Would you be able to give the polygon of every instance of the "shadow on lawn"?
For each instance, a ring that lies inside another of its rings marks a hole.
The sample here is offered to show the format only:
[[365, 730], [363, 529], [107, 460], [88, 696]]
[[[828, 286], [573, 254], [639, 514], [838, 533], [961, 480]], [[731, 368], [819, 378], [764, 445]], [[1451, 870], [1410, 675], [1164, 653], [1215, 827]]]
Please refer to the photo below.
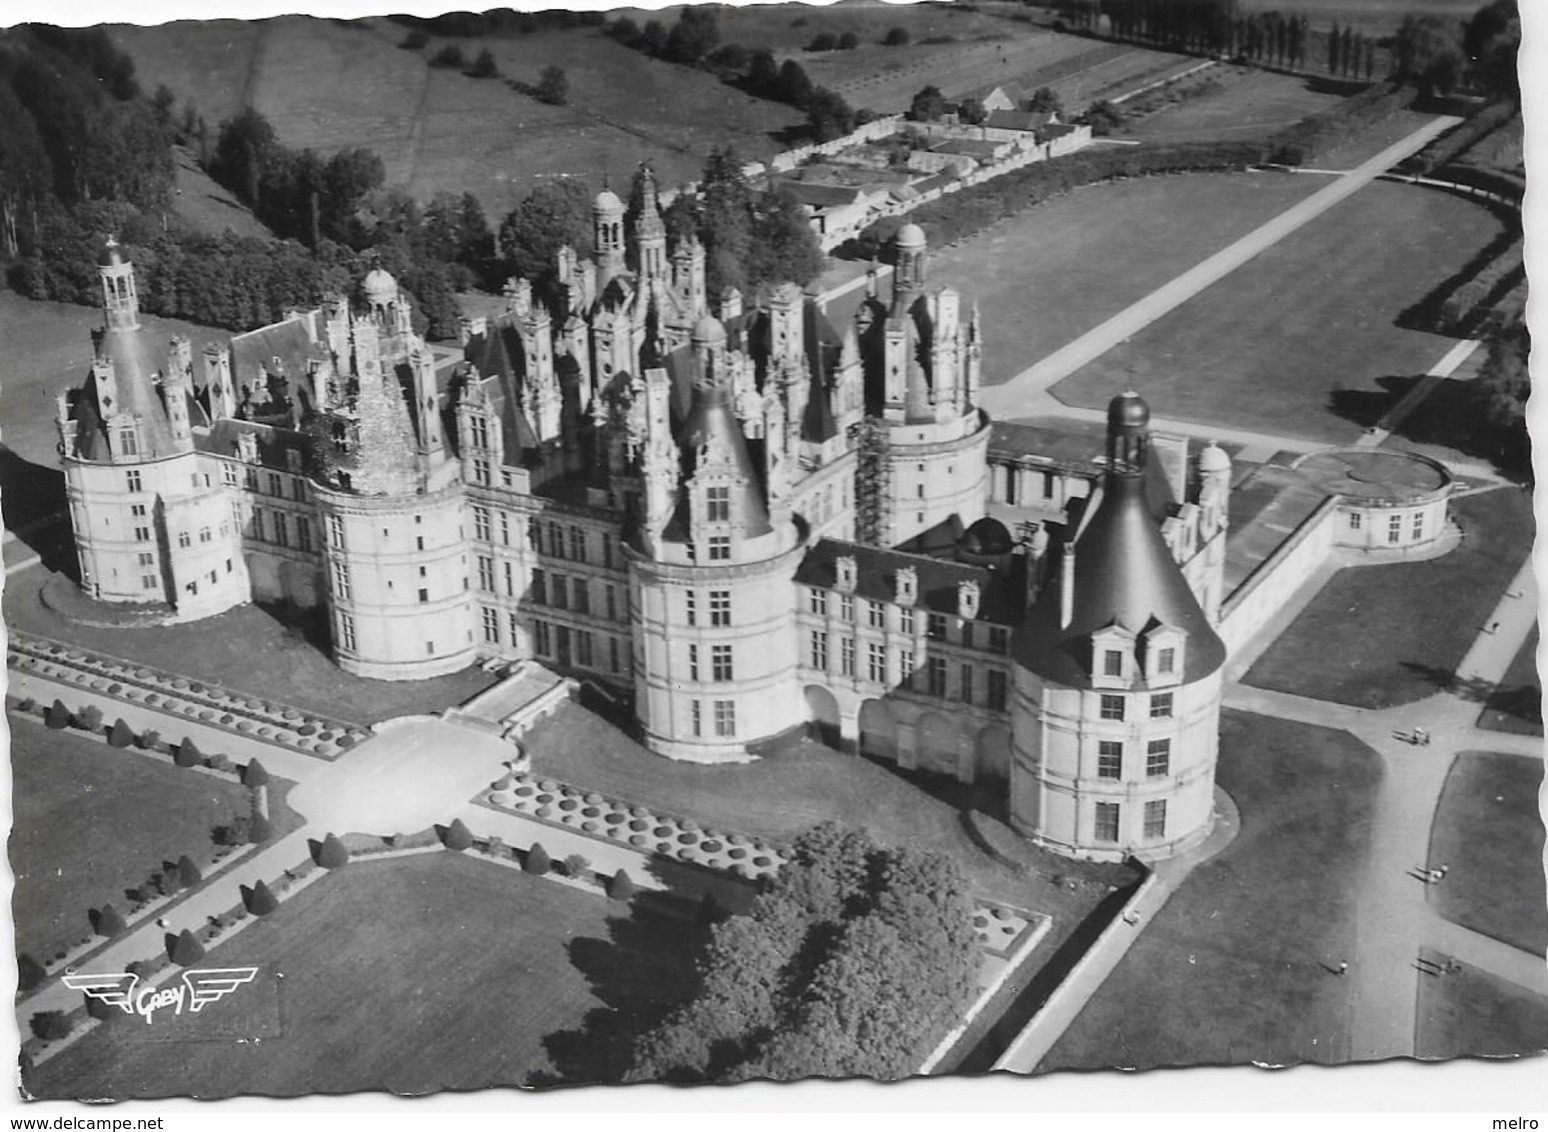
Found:
[[577, 1029], [549, 1033], [542, 1040], [553, 1070], [532, 1072], [525, 1085], [536, 1088], [621, 1082], [633, 1065], [637, 1040], [690, 998], [696, 985], [695, 964], [708, 935], [711, 916], [687, 914], [678, 898], [643, 891], [631, 902], [627, 915], [616, 915], [607, 920], [608, 940], [582, 936], [566, 944], [571, 964], [589, 979], [591, 993], [602, 1004], [588, 1011]]
[[1461, 678], [1450, 670], [1413, 661], [1404, 661], [1401, 666], [1421, 677], [1440, 691], [1448, 692], [1465, 701], [1487, 705], [1490, 710], [1527, 722], [1541, 723], [1541, 688], [1531, 684], [1522, 684], [1508, 688], [1477, 677]]
[[64, 474], [60, 469], [32, 463], [5, 446], [0, 444], [0, 508], [3, 512], [4, 526], [40, 557], [47, 569], [78, 579], [78, 565], [73, 537], [69, 524]]
[[[1421, 403], [1398, 423], [1394, 434], [1413, 443], [1447, 447], [1470, 457], [1489, 461], [1502, 474], [1520, 482], [1531, 475], [1530, 447], [1525, 429], [1503, 429], [1491, 422], [1488, 412], [1488, 393], [1475, 382], [1449, 378], [1439, 381]], [[1364, 428], [1377, 426], [1422, 379], [1420, 375], [1390, 375], [1377, 380], [1381, 390], [1336, 388], [1329, 392], [1329, 408], [1334, 414]]]

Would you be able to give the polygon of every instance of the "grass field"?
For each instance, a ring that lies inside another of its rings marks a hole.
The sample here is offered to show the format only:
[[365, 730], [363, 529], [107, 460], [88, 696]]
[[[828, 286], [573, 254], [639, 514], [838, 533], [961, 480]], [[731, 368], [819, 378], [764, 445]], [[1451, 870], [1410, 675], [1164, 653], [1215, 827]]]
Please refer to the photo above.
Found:
[[279, 911], [210, 953], [225, 966], [257, 965], [281, 975], [279, 1037], [241, 1044], [187, 1043], [172, 1047], [137, 1037], [145, 1027], [126, 1022], [107, 1025], [38, 1070], [28, 1084], [39, 1097], [133, 1096], [333, 1093], [385, 1089], [406, 1093], [521, 1085], [531, 1073], [554, 1070], [544, 1039], [581, 1023], [588, 1011], [610, 1006], [626, 993], [661, 998], [678, 986], [682, 948], [658, 925], [648, 958], [635, 931], [635, 946], [626, 948], [614, 905], [601, 898], [458, 855], [441, 853], [383, 862], [356, 863], [287, 900]]
[[1427, 887], [1427, 897], [1446, 919], [1539, 956], [1548, 948], [1548, 905], [1542, 860], [1545, 832], [1538, 797], [1544, 780], [1542, 760], [1496, 752], [1466, 751], [1459, 753], [1447, 777], [1432, 828], [1429, 858], [1433, 868], [1444, 864], [1450, 867], [1443, 883]]
[[182, 147], [174, 147], [175, 171], [174, 194], [170, 204], [177, 215], [193, 228], [201, 233], [218, 234], [229, 230], [242, 237], [272, 238], [272, 232], [227, 190], [214, 182], [198, 165], [193, 155]]
[[[577, 707], [566, 707], [533, 728], [524, 741], [538, 772], [670, 813], [692, 816], [701, 823], [783, 842], [813, 825], [829, 820], [863, 827], [882, 844], [902, 844], [955, 856], [983, 895], [1034, 907], [1053, 915], [1090, 909], [1084, 894], [1067, 901], [1058, 888], [1017, 875], [985, 854], [966, 832], [957, 806], [929, 793], [895, 773], [858, 756], [843, 755], [809, 741], [747, 765], [709, 766], [664, 759], [645, 750], [602, 718]], [[1103, 871], [1057, 861], [1067, 876], [1095, 877]]]
[[[1099, 408], [1124, 387], [1136, 386], [1163, 415], [1332, 443], [1353, 442], [1367, 422], [1390, 406], [1411, 377], [1428, 371], [1452, 345], [1451, 339], [1397, 325], [1404, 312], [1455, 272], [1501, 231], [1501, 222], [1485, 209], [1452, 196], [1406, 186], [1375, 182], [1053, 387], [1054, 394], [1067, 404]], [[1124, 299], [1115, 286], [1087, 318], [1093, 323], [1123, 307]], [[1100, 264], [1106, 276], [1126, 273], [1138, 257], [1132, 254]], [[1222, 231], [1210, 251], [1230, 242]]]
[[1465, 533], [1461, 545], [1443, 557], [1421, 562], [1344, 568], [1337, 574], [1262, 655], [1243, 679], [1249, 685], [1367, 708], [1385, 708], [1422, 699], [1448, 686], [1455, 670], [1531, 547], [1533, 526], [1530, 496], [1508, 488], [1463, 497], [1453, 503], [1453, 513]]
[[[1428, 1059], [1442, 1059], [1463, 1056], [1506, 1056], [1540, 1052], [1548, 1045], [1548, 1001], [1481, 970], [1464, 966], [1461, 971], [1420, 980], [1416, 1029], [1415, 1056]], [[1446, 957], [1432, 952], [1425, 957], [1444, 963]]]
[[1234, 799], [1242, 816], [1239, 836], [1220, 856], [1200, 866], [1165, 906], [1042, 1063], [1041, 1070], [1237, 1064], [1253, 1060], [1274, 1064], [1337, 1063], [1348, 1059], [1349, 984], [1327, 970], [1353, 947], [1359, 874], [1364, 865], [1373, 800], [1381, 771], [1376, 754], [1345, 732], [1234, 711], [1223, 712], [1218, 782]]
[[[932, 250], [929, 268], [932, 286], [951, 285], [981, 307], [985, 339], [985, 385], [1001, 383], [1317, 190], [1312, 178], [1269, 174], [1217, 174], [1144, 178], [1089, 186], [1012, 217], [952, 246]], [[861, 287], [829, 306], [830, 315], [840, 327], [864, 298]]]
[[1477, 725], [1485, 729], [1518, 734], [1543, 736], [1541, 679], [1536, 665], [1536, 654], [1539, 638], [1539, 629], [1535, 625], [1493, 692], [1489, 696], [1484, 710], [1480, 715]]
[[1119, 130], [1118, 136], [1156, 142], [1176, 142], [1206, 139], [1246, 140], [1261, 137], [1338, 103], [1344, 95], [1315, 79], [1275, 73], [1247, 67], [1214, 67], [1200, 75], [1198, 81], [1213, 81], [1220, 84], [1208, 91], [1164, 107]]
[[66, 620], [40, 603], [37, 589], [48, 575], [40, 568], [12, 578], [1, 599], [7, 625], [112, 656], [132, 659], [136, 662], [357, 724], [367, 724], [398, 715], [437, 711], [460, 703], [493, 683], [496, 678], [476, 668], [430, 680], [407, 682], [376, 681], [352, 676], [333, 663], [326, 654], [260, 608], [248, 605], [194, 623], [148, 629], [95, 627]]
[[554, 62], [567, 70], [569, 106], [547, 106], [511, 88], [502, 78], [474, 80], [453, 69], [431, 69], [427, 59], [446, 42], [437, 39], [421, 51], [401, 50], [406, 28], [382, 18], [345, 22], [291, 16], [256, 22], [183, 22], [152, 27], [117, 25], [111, 29], [116, 42], [132, 55], [141, 74], [154, 74], [180, 97], [194, 102], [213, 127], [248, 104], [268, 117], [284, 144], [330, 153], [346, 146], [367, 146], [383, 157], [388, 179], [427, 199], [438, 190], [474, 191], [495, 223], [543, 176], [580, 176], [599, 188], [604, 173], [621, 183], [641, 159], [650, 158], [667, 184], [697, 176], [711, 147], [731, 144], [747, 159], [766, 157], [778, 148], [772, 136], [803, 119], [792, 107], [747, 97], [703, 72], [652, 60], [587, 28], [460, 42], [469, 58], [488, 46], [506, 78], [535, 84], [543, 67]]
[[12, 801], [16, 822], [8, 848], [16, 884], [12, 900], [17, 950], [41, 961], [92, 934], [87, 910], [110, 903], [127, 913], [126, 888], [135, 887], [167, 860], [175, 862], [185, 853], [204, 869], [213, 858], [212, 827], [248, 811], [249, 793], [238, 784], [182, 769], [130, 751], [118, 751], [76, 732], [48, 730], [35, 718], [10, 713]]

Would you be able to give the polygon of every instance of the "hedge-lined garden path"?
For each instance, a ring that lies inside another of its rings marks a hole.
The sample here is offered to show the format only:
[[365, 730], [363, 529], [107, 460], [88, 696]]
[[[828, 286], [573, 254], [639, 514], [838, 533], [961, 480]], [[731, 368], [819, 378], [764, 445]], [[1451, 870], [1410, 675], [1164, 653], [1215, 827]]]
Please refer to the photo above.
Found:
[[981, 389], [979, 401], [994, 417], [1007, 420], [1067, 409], [1049, 392], [1050, 387], [1205, 290], [1269, 247], [1288, 236], [1375, 180], [1380, 174], [1420, 150], [1441, 133], [1461, 122], [1453, 116], [1437, 116], [1414, 132], [1249, 233], [1002, 384]]

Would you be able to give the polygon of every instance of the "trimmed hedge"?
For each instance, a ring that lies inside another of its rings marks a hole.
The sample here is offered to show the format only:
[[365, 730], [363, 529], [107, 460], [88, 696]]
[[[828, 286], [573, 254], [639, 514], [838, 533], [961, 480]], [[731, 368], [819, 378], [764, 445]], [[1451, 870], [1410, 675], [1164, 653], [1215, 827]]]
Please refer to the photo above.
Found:
[[318, 851], [317, 864], [324, 868], [335, 869], [342, 867], [349, 861], [349, 851], [336, 834], [330, 833], [325, 838]]
[[107, 737], [107, 741], [110, 746], [117, 748], [128, 748], [135, 740], [136, 736], [132, 729], [123, 718], [119, 717], [115, 721]]
[[191, 930], [185, 928], [177, 938], [169, 952], [170, 961], [182, 967], [190, 966], [202, 960], [205, 955], [205, 948]]
[[175, 764], [180, 767], [189, 768], [199, 765], [202, 758], [201, 753], [192, 739], [186, 737], [178, 746], [174, 755]]
[[631, 877], [625, 869], [620, 868], [614, 875], [608, 887], [608, 894], [610, 898], [620, 901], [627, 901], [633, 898], [636, 892], [636, 887]]
[[30, 1027], [35, 1036], [46, 1042], [60, 1040], [66, 1037], [74, 1030], [65, 1013], [59, 1010], [36, 1012], [30, 1020]]
[[1411, 105], [1418, 94], [1412, 87], [1378, 83], [1324, 111], [1308, 116], [1270, 138], [1268, 142], [1269, 160], [1279, 164], [1299, 165], [1347, 140], [1376, 123]]
[[1513, 102], [1505, 101], [1486, 106], [1431, 143], [1418, 153], [1405, 160], [1399, 167], [1403, 172], [1426, 175], [1458, 158], [1484, 139], [1511, 121], [1519, 111]]
[[270, 781], [270, 776], [259, 760], [254, 759], [245, 765], [242, 772], [242, 783], [250, 788], [267, 785]]
[[464, 851], [472, 847], [473, 841], [471, 833], [461, 819], [457, 817], [446, 829], [441, 841], [447, 850], [458, 851]]
[[97, 933], [103, 937], [110, 938], [121, 933], [126, 929], [127, 925], [123, 917], [111, 903], [103, 906], [97, 917], [96, 928]]
[[270, 914], [279, 908], [279, 902], [264, 880], [259, 880], [252, 890], [247, 902], [247, 908], [254, 916], [264, 916]]
[[72, 714], [60, 699], [56, 699], [46, 711], [44, 718], [45, 726], [50, 729], [60, 730], [67, 729], [72, 724]]
[[188, 855], [184, 854], [180, 858], [176, 865], [178, 878], [184, 888], [191, 887], [202, 882], [202, 873], [197, 865]]
[[549, 872], [552, 866], [549, 855], [540, 843], [535, 842], [527, 852], [523, 861], [523, 870], [530, 875], [541, 876]]

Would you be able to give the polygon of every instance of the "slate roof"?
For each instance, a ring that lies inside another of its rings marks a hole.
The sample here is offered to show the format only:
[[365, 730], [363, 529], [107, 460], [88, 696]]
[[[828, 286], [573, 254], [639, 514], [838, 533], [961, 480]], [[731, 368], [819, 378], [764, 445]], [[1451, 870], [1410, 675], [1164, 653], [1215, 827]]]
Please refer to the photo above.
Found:
[[165, 343], [159, 348], [153, 344], [151, 336], [141, 329], [103, 329], [94, 336], [96, 356], [113, 363], [119, 402], [107, 407], [97, 403], [96, 383], [89, 373], [75, 400], [77, 427], [77, 456], [89, 460], [104, 459], [107, 453], [103, 419], [120, 412], [129, 413], [138, 420], [139, 455], [143, 460], [173, 455], [177, 447], [155, 377], [166, 368], [169, 350]]
[[917, 575], [917, 608], [953, 615], [958, 615], [958, 585], [964, 581], [977, 581], [980, 591], [977, 620], [1004, 625], [1013, 624], [1021, 611], [1011, 580], [1003, 572], [984, 567], [826, 538], [813, 545], [797, 569], [796, 582], [817, 589], [833, 589], [837, 578], [836, 559], [847, 556], [856, 559], [856, 585], [854, 593], [861, 598], [888, 603], [896, 603], [895, 577], [901, 568], [912, 567]]
[[310, 330], [316, 311], [300, 319], [290, 319], [232, 337], [230, 343], [232, 374], [238, 392], [245, 384], [260, 389], [264, 387], [266, 374], [274, 371], [276, 358], [283, 369], [284, 376], [291, 382], [292, 395], [307, 373], [310, 360], [318, 354]]
[[238, 436], [249, 435], [255, 436], [259, 461], [264, 467], [285, 471], [290, 471], [288, 452], [295, 451], [301, 454], [304, 463], [309, 441], [304, 433], [255, 422], [229, 418], [217, 421], [208, 432], [194, 435], [196, 450], [225, 457], [234, 457], [238, 451]]

